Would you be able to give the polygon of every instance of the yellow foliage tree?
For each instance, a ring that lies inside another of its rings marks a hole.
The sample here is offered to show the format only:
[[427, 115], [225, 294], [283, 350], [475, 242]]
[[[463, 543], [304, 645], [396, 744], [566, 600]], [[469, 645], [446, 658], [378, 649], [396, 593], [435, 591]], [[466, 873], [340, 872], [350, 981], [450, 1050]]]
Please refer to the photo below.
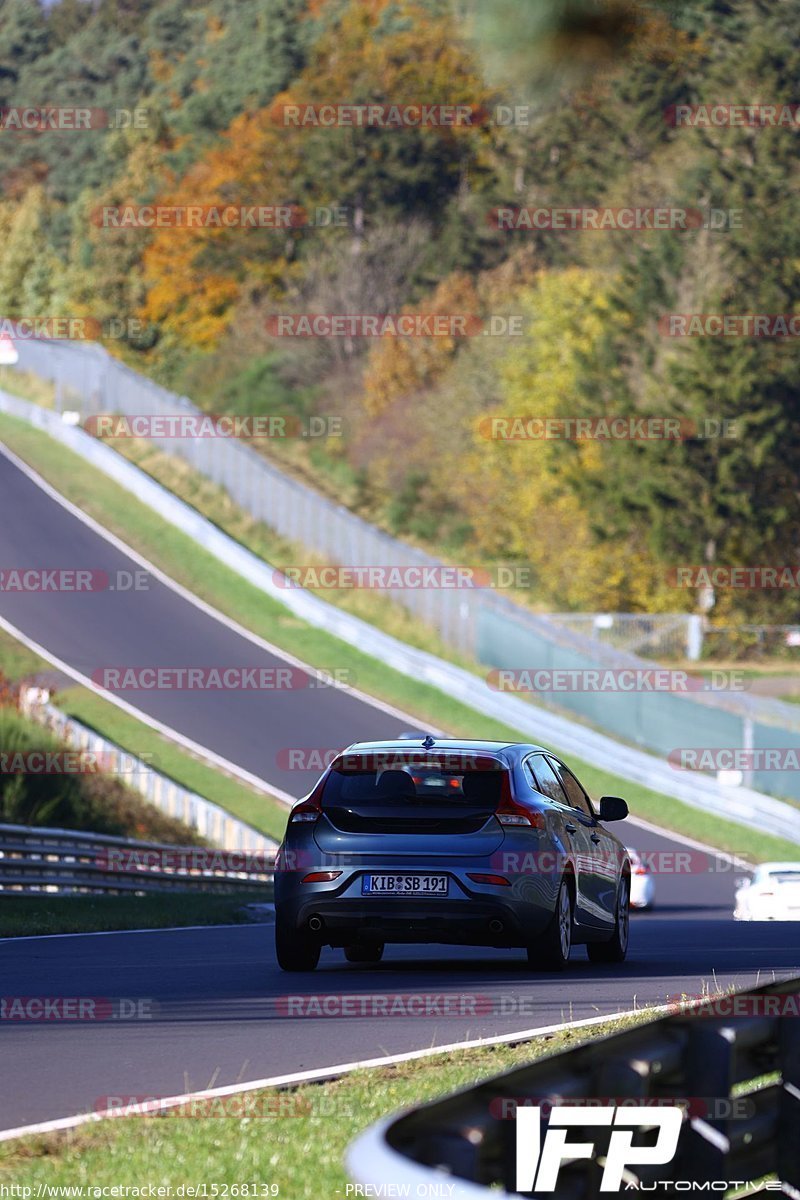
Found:
[[590, 410], [578, 386], [581, 357], [588, 356], [615, 318], [606, 299], [606, 281], [598, 272], [573, 268], [540, 276], [538, 283], [520, 296], [520, 310], [528, 316], [530, 328], [510, 349], [500, 369], [502, 400], [475, 424], [472, 446], [460, 475], [459, 499], [471, 521], [479, 550], [494, 560], [510, 559], [530, 564], [537, 580], [537, 600], [547, 606], [593, 610], [653, 607], [653, 597], [660, 587], [657, 573], [644, 552], [644, 538], [625, 545], [599, 541], [593, 530], [603, 519], [583, 508], [576, 485], [580, 475], [603, 472], [603, 446], [596, 440], [504, 440], [493, 437], [492, 418], [571, 418], [603, 415], [603, 411]]

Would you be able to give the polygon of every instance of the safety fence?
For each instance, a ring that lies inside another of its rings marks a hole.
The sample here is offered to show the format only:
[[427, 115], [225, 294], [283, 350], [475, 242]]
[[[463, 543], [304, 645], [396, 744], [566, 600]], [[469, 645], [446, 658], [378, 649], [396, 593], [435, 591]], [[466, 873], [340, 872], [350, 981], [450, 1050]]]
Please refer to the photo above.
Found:
[[[381, 1123], [363, 1134], [348, 1151], [349, 1175], [363, 1185], [408, 1186], [407, 1195], [446, 1196], [452, 1200], [483, 1200], [510, 1195], [544, 1195], [579, 1200], [647, 1191], [663, 1195], [706, 1193], [753, 1195], [774, 1191], [797, 1198], [800, 1188], [800, 978], [695, 1003], [675, 1002], [673, 1014], [521, 1067]], [[663, 1156], [654, 1150], [659, 1111], [679, 1111], [677, 1139]], [[547, 1138], [567, 1138], [554, 1189], [540, 1174]], [[566, 1129], [559, 1128], [562, 1105], [579, 1110]], [[604, 1176], [625, 1162], [621, 1184]], [[643, 1127], [632, 1128], [638, 1115]]]
[[699, 614], [676, 613], [662, 614], [601, 613], [547, 613], [547, 619], [554, 624], [574, 631], [592, 640], [601, 642], [616, 649], [636, 654], [648, 659], [664, 660], [683, 659], [698, 661], [702, 654], [704, 635], [704, 620]]
[[270, 885], [273, 877], [274, 852], [234, 851], [136, 841], [124, 838], [77, 831], [6, 824], [0, 824], [0, 893], [110, 894], [189, 891], [253, 891]]

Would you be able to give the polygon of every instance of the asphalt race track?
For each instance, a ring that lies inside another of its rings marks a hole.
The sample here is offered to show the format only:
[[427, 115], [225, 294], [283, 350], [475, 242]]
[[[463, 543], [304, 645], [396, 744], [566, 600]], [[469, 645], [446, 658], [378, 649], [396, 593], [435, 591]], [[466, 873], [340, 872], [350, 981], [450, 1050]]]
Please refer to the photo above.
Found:
[[[800, 956], [796, 924], [735, 924], [731, 918], [736, 871], [695, 851], [687, 871], [673, 872], [668, 858], [656, 880], [656, 910], [634, 915], [630, 956], [624, 967], [592, 967], [578, 947], [566, 975], [529, 973], [521, 952], [390, 946], [382, 963], [368, 968], [346, 964], [342, 952], [326, 951], [314, 974], [285, 975], [276, 968], [270, 925], [152, 933], [0, 941], [0, 997], [93, 997], [102, 1013], [102, 998], [144, 1002], [145, 1019], [0, 1021], [0, 1131], [90, 1110], [105, 1096], [165, 1096], [618, 1011], [731, 984], [741, 987], [797, 973]], [[154, 580], [146, 592], [102, 591], [90, 594], [0, 592], [0, 612], [18, 628], [85, 675], [105, 665], [283, 666], [279, 660]], [[230, 760], [297, 796], [316, 778], [278, 767], [280, 748], [299, 745], [340, 746], [358, 739], [397, 734], [398, 718], [338, 689], [307, 689], [281, 692], [214, 692], [138, 691], [124, 694], [131, 703]], [[54, 501], [0, 455], [0, 512], [15, 512], [14, 520], [0, 523], [0, 562], [6, 567], [82, 567], [110, 572], [138, 567]], [[434, 997], [430, 1015], [387, 1018], [373, 1001], [365, 1001], [365, 1015], [318, 1018], [296, 1015], [305, 995], [389, 996], [400, 993]], [[686, 846], [631, 823], [625, 827], [626, 840], [641, 851], [687, 852]], [[436, 1015], [435, 1004], [446, 993], [463, 1015]]]
[[[659, 880], [663, 897], [674, 891], [676, 902], [634, 917], [630, 958], [621, 968], [591, 966], [578, 947], [566, 974], [530, 974], [520, 952], [389, 946], [383, 963], [365, 968], [346, 964], [341, 952], [326, 950], [314, 974], [285, 975], [275, 966], [270, 925], [201, 930], [8, 941], [0, 945], [0, 968], [5, 996], [60, 996], [144, 1000], [142, 1020], [4, 1022], [0, 1028], [0, 1052], [4, 1085], [0, 1092], [0, 1131], [106, 1106], [101, 1097], [168, 1096], [517, 1030], [609, 1013], [733, 983], [738, 987], [796, 974], [799, 958], [794, 924], [734, 924], [729, 906], [689, 908], [680, 902], [679, 889]], [[355, 996], [367, 994], [366, 1015], [321, 1017], [297, 1015], [310, 996]], [[427, 1016], [383, 1016], [373, 997], [418, 994], [430, 997]], [[434, 1005], [447, 993], [458, 1015], [437, 1017]], [[730, 894], [732, 881], [715, 878], [721, 893]]]

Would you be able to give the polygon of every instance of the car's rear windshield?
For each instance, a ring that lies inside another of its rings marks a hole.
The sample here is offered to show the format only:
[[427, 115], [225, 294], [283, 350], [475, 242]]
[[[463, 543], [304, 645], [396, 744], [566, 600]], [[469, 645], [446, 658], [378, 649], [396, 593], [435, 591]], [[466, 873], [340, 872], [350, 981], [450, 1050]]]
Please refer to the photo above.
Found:
[[405, 758], [377, 761], [364, 760], [334, 764], [325, 784], [322, 797], [322, 807], [345, 804], [356, 804], [360, 807], [408, 805], [435, 803], [471, 808], [478, 807], [496, 808], [501, 796], [504, 765], [494, 759], [459, 761], [453, 758], [434, 760]]
[[771, 880], [780, 883], [791, 883], [796, 884], [800, 883], [800, 869], [796, 870], [785, 870], [770, 872], [769, 876]]

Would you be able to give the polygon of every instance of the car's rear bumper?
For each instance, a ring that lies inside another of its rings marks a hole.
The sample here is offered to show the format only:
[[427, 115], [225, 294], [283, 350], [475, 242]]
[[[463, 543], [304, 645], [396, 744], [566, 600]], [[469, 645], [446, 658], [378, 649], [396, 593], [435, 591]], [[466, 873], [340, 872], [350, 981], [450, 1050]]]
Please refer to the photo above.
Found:
[[384, 898], [355, 899], [331, 897], [322, 893], [287, 906], [276, 905], [276, 918], [319, 939], [321, 943], [337, 947], [358, 943], [440, 943], [444, 944], [506, 947], [529, 945], [544, 929], [553, 915], [549, 910], [529, 905], [519, 905], [485, 895], [467, 900]]

